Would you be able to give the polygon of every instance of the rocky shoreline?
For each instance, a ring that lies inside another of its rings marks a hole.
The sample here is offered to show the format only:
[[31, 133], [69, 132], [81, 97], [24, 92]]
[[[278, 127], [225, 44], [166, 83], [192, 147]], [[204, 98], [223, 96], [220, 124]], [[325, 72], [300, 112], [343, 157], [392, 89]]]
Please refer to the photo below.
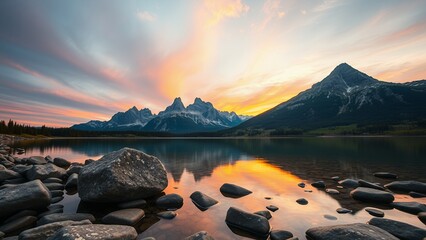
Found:
[[[37, 156], [22, 158], [13, 156], [11, 152], [20, 152], [2, 143], [0, 147], [0, 239], [137, 239], [139, 230], [136, 226], [151, 216], [166, 219], [172, 219], [177, 215], [176, 210], [180, 209], [187, 200], [176, 194], [164, 194], [163, 190], [168, 186], [167, 173], [161, 161], [157, 158], [134, 149], [124, 148], [108, 154], [96, 161], [89, 159], [84, 164], [72, 163], [65, 159]], [[426, 183], [414, 181], [398, 181], [395, 173], [378, 172], [374, 176], [394, 180], [384, 186], [362, 180], [348, 179], [340, 180], [337, 176], [332, 178], [339, 186], [351, 190], [349, 196], [363, 203], [382, 204], [412, 214], [426, 225], [426, 205], [415, 202], [394, 202], [393, 191], [408, 194], [413, 197], [426, 197]], [[426, 230], [401, 222], [385, 218], [383, 212], [374, 208], [365, 209], [374, 217], [366, 223], [360, 223], [318, 227], [306, 229], [306, 237], [313, 240], [324, 239], [426, 239]], [[265, 206], [266, 210], [253, 213], [237, 207], [230, 207], [224, 220], [229, 227], [257, 239], [299, 239], [284, 229], [273, 229], [268, 220], [279, 207], [271, 205]], [[56, 204], [64, 198], [64, 191], [68, 194], [78, 193], [82, 201], [90, 206], [97, 205], [108, 206], [109, 212], [101, 215], [80, 212], [76, 213], [63, 213], [64, 205]], [[219, 202], [202, 192], [196, 191], [190, 195], [190, 201], [202, 211], [207, 211]], [[225, 197], [238, 198], [251, 194], [252, 191], [231, 183], [224, 183], [219, 190]], [[311, 184], [314, 188], [322, 189], [329, 194], [341, 194], [338, 188], [328, 188], [323, 180]], [[215, 234], [202, 231], [189, 236], [185, 239], [213, 239]], [[335, 211], [339, 214], [351, 213], [351, 209], [340, 208]], [[305, 198], [296, 200], [301, 205], [310, 204]], [[307, 185], [300, 182], [299, 187], [303, 188]]]

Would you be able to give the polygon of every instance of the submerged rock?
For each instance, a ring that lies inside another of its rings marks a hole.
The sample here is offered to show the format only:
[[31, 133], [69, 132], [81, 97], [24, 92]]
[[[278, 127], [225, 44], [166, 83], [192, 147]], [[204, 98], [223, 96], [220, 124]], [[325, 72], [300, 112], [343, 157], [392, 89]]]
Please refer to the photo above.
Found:
[[145, 213], [142, 209], [132, 208], [130, 209], [125, 209], [112, 212], [103, 217], [102, 220], [103, 223], [112, 224], [127, 225], [132, 226], [139, 222], [145, 215]]
[[422, 193], [426, 193], [426, 183], [415, 181], [395, 181], [385, 185], [385, 187], [393, 191], [397, 191], [408, 192], [412, 191]]
[[393, 202], [394, 198], [393, 194], [392, 194], [388, 192], [375, 189], [362, 187], [358, 187], [350, 192], [350, 194], [354, 199], [365, 202], [385, 203], [389, 203]]
[[398, 239], [386, 231], [381, 229], [377, 227], [366, 224], [358, 223], [351, 224], [328, 226], [316, 227], [308, 229], [306, 232], [307, 239], [316, 240], [323, 240], [340, 239], [363, 240], [398, 240]]
[[230, 207], [227, 212], [226, 219], [226, 223], [231, 226], [247, 232], [260, 237], [267, 237], [270, 231], [270, 226], [268, 221], [265, 217], [254, 214], [232, 207]]
[[395, 202], [391, 204], [391, 206], [401, 211], [416, 215], [421, 212], [426, 212], [426, 205], [416, 202]]
[[182, 207], [183, 205], [183, 199], [180, 195], [176, 194], [168, 194], [158, 198], [156, 201], [156, 206], [160, 208], [167, 209], [178, 209]]
[[210, 207], [218, 203], [218, 201], [198, 191], [191, 193], [190, 197], [193, 202], [199, 209], [203, 210], [203, 211], [208, 209]]
[[398, 238], [404, 240], [423, 240], [426, 236], [426, 230], [413, 226], [409, 224], [393, 220], [381, 218], [372, 218], [368, 223], [368, 224], [375, 226], [384, 230], [388, 232]]
[[41, 240], [46, 239], [50, 237], [55, 234], [55, 232], [63, 227], [68, 226], [82, 225], [93, 224], [88, 220], [84, 220], [82, 221], [66, 221], [56, 222], [29, 229], [24, 231], [19, 234], [19, 240]]
[[81, 169], [78, 180], [78, 192], [80, 197], [83, 201], [94, 202], [118, 202], [129, 201], [149, 197], [159, 193], [167, 187], [168, 183], [167, 174], [164, 166], [158, 158], [146, 154], [138, 150], [127, 148], [126, 148], [107, 154], [99, 160], [85, 166]]
[[208, 234], [206, 231], [201, 231], [199, 232], [198, 232], [184, 239], [185, 240], [214, 240], [214, 238], [209, 235]]
[[220, 189], [221, 193], [225, 196], [228, 197], [232, 197], [236, 198], [245, 196], [252, 193], [253, 192], [249, 190], [234, 184], [226, 183], [220, 187]]
[[[52, 236], [47, 240], [53, 240], [57, 239], [66, 240], [75, 240], [79, 239], [92, 240], [102, 240], [106, 239], [111, 240], [133, 240], [137, 238], [137, 234], [136, 229], [130, 226], [116, 225], [91, 224], [93, 225], [66, 226], [60, 229]], [[84, 235], [84, 238], [80, 237]]]

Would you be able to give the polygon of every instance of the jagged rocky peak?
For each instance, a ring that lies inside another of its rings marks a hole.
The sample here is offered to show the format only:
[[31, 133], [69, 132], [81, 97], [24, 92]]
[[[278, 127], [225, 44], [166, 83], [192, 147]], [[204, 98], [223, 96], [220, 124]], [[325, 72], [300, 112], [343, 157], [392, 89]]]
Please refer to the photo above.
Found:
[[196, 97], [193, 104], [188, 105], [187, 110], [192, 111], [200, 112], [202, 113], [214, 108], [212, 104], [210, 102], [206, 102], [201, 99], [202, 98]]
[[186, 110], [185, 106], [184, 106], [180, 97], [178, 97], [174, 99], [173, 103], [169, 106], [163, 111], [162, 111], [158, 114], [160, 115], [167, 113], [176, 112], [181, 112]]

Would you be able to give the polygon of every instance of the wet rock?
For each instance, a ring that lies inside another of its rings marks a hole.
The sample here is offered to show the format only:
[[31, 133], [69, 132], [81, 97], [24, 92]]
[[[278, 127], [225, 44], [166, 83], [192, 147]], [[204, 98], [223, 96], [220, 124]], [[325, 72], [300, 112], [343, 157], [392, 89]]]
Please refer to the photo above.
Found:
[[43, 180], [49, 178], [61, 178], [66, 174], [65, 170], [51, 163], [46, 163], [48, 164], [40, 165], [34, 165], [31, 169], [26, 172], [26, 175], [27, 179], [32, 180], [38, 179]]
[[22, 175], [23, 176], [25, 176], [27, 171], [31, 169], [33, 167], [28, 165], [23, 165], [19, 164], [14, 166], [10, 169]]
[[243, 210], [232, 207], [230, 207], [227, 212], [226, 219], [226, 223], [231, 226], [247, 232], [260, 237], [267, 237], [270, 231], [270, 227], [269, 223], [267, 219], [261, 216], [247, 212], [243, 211]]
[[366, 211], [371, 215], [377, 217], [384, 217], [384, 212], [381, 211], [377, 209], [370, 208], [366, 208], [365, 211]]
[[318, 182], [313, 182], [311, 185], [316, 188], [326, 188], [326, 183], [325, 185], [324, 181], [316, 181]]
[[198, 208], [202, 210], [206, 210], [210, 207], [218, 203], [218, 201], [198, 191], [191, 193], [190, 197], [192, 201]]
[[22, 177], [17, 178], [11, 179], [10, 179], [3, 181], [3, 184], [19, 184], [27, 182], [27, 179]]
[[408, 193], [410, 194], [409, 195], [414, 198], [422, 198], [426, 197], [426, 194], [419, 193], [417, 192], [412, 191]]
[[62, 196], [58, 196], [60, 197], [53, 197], [51, 200], [51, 204], [54, 204], [59, 202], [63, 200], [65, 198]]
[[385, 187], [393, 191], [397, 191], [408, 192], [412, 191], [422, 193], [426, 193], [426, 183], [415, 181], [395, 181], [385, 185]]
[[366, 181], [361, 179], [361, 180], [358, 181], [359, 185], [362, 187], [372, 188], [374, 189], [383, 190], [384, 192], [385, 188], [376, 184]]
[[178, 209], [182, 207], [183, 205], [183, 199], [180, 195], [176, 194], [168, 194], [158, 198], [156, 201], [156, 206], [160, 208], [167, 209]]
[[260, 211], [254, 212], [254, 214], [262, 216], [269, 220], [270, 218], [271, 220], [272, 216], [270, 212], [266, 210], [264, 210]]
[[64, 221], [51, 223], [37, 227], [29, 229], [24, 231], [19, 234], [19, 240], [43, 240], [48, 238], [55, 234], [55, 232], [63, 227], [67, 226], [71, 226], [82, 225], [93, 224], [88, 220], [85, 220], [81, 221]]
[[124, 209], [112, 212], [103, 217], [102, 220], [103, 223], [111, 224], [126, 225], [132, 226], [139, 222], [145, 215], [145, 212], [141, 209], [136, 208], [133, 208], [129, 209]]
[[340, 177], [338, 176], [334, 176], [330, 178], [335, 181], [336, 181], [336, 182], [340, 180]]
[[39, 215], [36, 217], [41, 218], [48, 215], [58, 213], [63, 213], [63, 208], [60, 208], [56, 209], [52, 209], [39, 214]]
[[0, 183], [6, 180], [11, 179], [22, 178], [21, 174], [18, 173], [12, 170], [11, 170], [4, 168], [2, 169], [0, 169]]
[[268, 205], [270, 206], [266, 206], [267, 209], [273, 212], [277, 211], [278, 210], [280, 209], [278, 207], [273, 205]]
[[426, 237], [426, 230], [419, 228], [409, 224], [393, 220], [381, 218], [372, 218], [368, 223], [368, 224], [375, 226], [384, 230], [388, 232], [398, 238], [402, 240], [421, 240]]
[[323, 217], [329, 220], [337, 220], [337, 217], [336, 217], [332, 215], [327, 214], [323, 215]]
[[336, 209], [336, 213], [337, 212], [340, 214], [352, 213], [352, 210], [345, 208], [340, 208]]
[[311, 228], [306, 231], [306, 235], [308, 239], [315, 240], [323, 240], [340, 239], [363, 240], [399, 240], [389, 233], [377, 227], [366, 224], [358, 223], [351, 224], [328, 226], [324, 226]]
[[48, 189], [38, 180], [32, 181], [3, 189], [0, 190], [0, 217], [6, 217], [21, 210], [35, 210], [39, 209], [44, 208], [50, 204], [51, 197]]
[[3, 221], [3, 223], [7, 223], [22, 217], [31, 216], [35, 216], [37, 215], [37, 211], [31, 210], [23, 210], [15, 214]]
[[272, 230], [270, 234], [270, 240], [285, 240], [293, 237], [293, 234], [291, 232], [283, 230]]
[[87, 165], [91, 163], [95, 162], [95, 160], [91, 159], [86, 159], [84, 165]]
[[358, 187], [350, 192], [350, 194], [354, 199], [365, 202], [384, 203], [389, 203], [393, 202], [394, 198], [393, 194], [392, 194], [388, 192], [375, 189], [362, 187]]
[[11, 221], [0, 226], [0, 231], [6, 234], [15, 232], [25, 230], [34, 226], [36, 221], [37, 221], [37, 218], [33, 216], [25, 216]]
[[76, 173], [74, 173], [69, 176], [65, 185], [65, 188], [68, 189], [73, 188], [77, 188], [78, 184], [78, 174]]
[[297, 199], [296, 202], [301, 205], [307, 205], [308, 203], [308, 201], [304, 198], [299, 198], [301, 199]]
[[391, 204], [391, 206], [401, 211], [416, 215], [421, 212], [426, 212], [426, 205], [416, 202], [395, 202]]
[[58, 178], [48, 178], [44, 180], [41, 181], [44, 183], [58, 183], [63, 184], [63, 180]]
[[335, 189], [327, 188], [326, 191], [327, 193], [332, 194], [340, 194], [340, 192], [339, 191]]
[[54, 214], [50, 214], [45, 216], [41, 218], [37, 221], [37, 225], [39, 226], [54, 222], [67, 221], [69, 220], [73, 221], [77, 221], [88, 220], [92, 222], [96, 221], [95, 220], [95, 218], [92, 214], [82, 213], [56, 213]]
[[61, 190], [52, 190], [54, 191], [50, 191], [51, 195], [52, 198], [59, 197], [63, 196], [64, 194], [65, 193]]
[[214, 240], [214, 238], [209, 235], [208, 234], [206, 231], [201, 231], [199, 232], [198, 232], [184, 239], [185, 240]]
[[298, 184], [299, 187], [304, 188], [305, 188], [306, 184], [302, 182]]
[[175, 218], [177, 214], [175, 213], [177, 212], [171, 211], [165, 211], [157, 213], [157, 216], [161, 218], [167, 219], [171, 219]]
[[33, 156], [31, 157], [27, 159], [26, 158], [26, 162], [27, 164], [36, 165], [41, 165], [49, 163], [45, 160], [45, 158], [41, 156]]
[[426, 226], [426, 212], [422, 212], [418, 214], [418, 216], [419, 220], [425, 224]]
[[375, 177], [387, 179], [395, 179], [399, 177], [395, 174], [388, 172], [377, 172], [373, 174]]
[[78, 192], [80, 197], [83, 201], [94, 202], [118, 202], [129, 201], [149, 197], [159, 193], [167, 187], [168, 183], [167, 174], [163, 165], [159, 159], [153, 156], [148, 155], [138, 150], [127, 148], [126, 148], [107, 154], [99, 160], [83, 167], [80, 172], [78, 180]]
[[71, 164], [72, 163], [67, 160], [63, 158], [57, 157], [53, 159], [53, 164], [54, 164], [59, 167], [66, 169], [71, 165]]
[[220, 187], [220, 189], [221, 193], [225, 196], [227, 197], [231, 197], [236, 198], [245, 196], [252, 193], [253, 192], [249, 190], [234, 184], [226, 183]]
[[52, 163], [53, 163], [53, 158], [49, 155], [48, 154], [45, 158], [46, 161]]
[[85, 236], [84, 239], [87, 240], [101, 240], [105, 239], [112, 240], [134, 240], [137, 236], [137, 232], [132, 226], [114, 225], [93, 224], [91, 225], [67, 226], [60, 229], [52, 236], [47, 240], [53, 240], [57, 239], [66, 240], [74, 240], [81, 239], [81, 236]]
[[118, 207], [122, 209], [133, 208], [144, 208], [147, 204], [146, 200], [142, 199], [137, 199], [139, 200], [136, 200], [125, 202], [118, 204]]
[[44, 185], [51, 191], [60, 190], [64, 190], [64, 185], [59, 183], [45, 183]]
[[359, 186], [359, 182], [357, 180], [353, 179], [345, 179], [338, 182], [338, 183], [344, 187], [347, 188], [357, 188]]
[[79, 174], [81, 170], [84, 167], [80, 165], [71, 165], [71, 166], [69, 169], [68, 167], [67, 174], [69, 176], [75, 173], [78, 174]]

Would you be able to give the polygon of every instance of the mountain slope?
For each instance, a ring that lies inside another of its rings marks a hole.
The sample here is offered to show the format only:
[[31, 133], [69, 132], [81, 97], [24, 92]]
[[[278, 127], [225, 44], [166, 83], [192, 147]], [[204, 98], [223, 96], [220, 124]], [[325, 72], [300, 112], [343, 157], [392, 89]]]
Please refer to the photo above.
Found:
[[324, 79], [320, 82], [315, 84], [309, 89], [300, 93], [293, 98], [239, 125], [236, 129], [277, 129], [288, 128], [311, 129], [330, 126], [353, 124], [368, 124], [393, 123], [408, 120], [412, 121], [426, 118], [426, 81], [417, 81], [403, 84], [383, 82], [375, 79], [353, 68], [344, 62], [338, 66]]

